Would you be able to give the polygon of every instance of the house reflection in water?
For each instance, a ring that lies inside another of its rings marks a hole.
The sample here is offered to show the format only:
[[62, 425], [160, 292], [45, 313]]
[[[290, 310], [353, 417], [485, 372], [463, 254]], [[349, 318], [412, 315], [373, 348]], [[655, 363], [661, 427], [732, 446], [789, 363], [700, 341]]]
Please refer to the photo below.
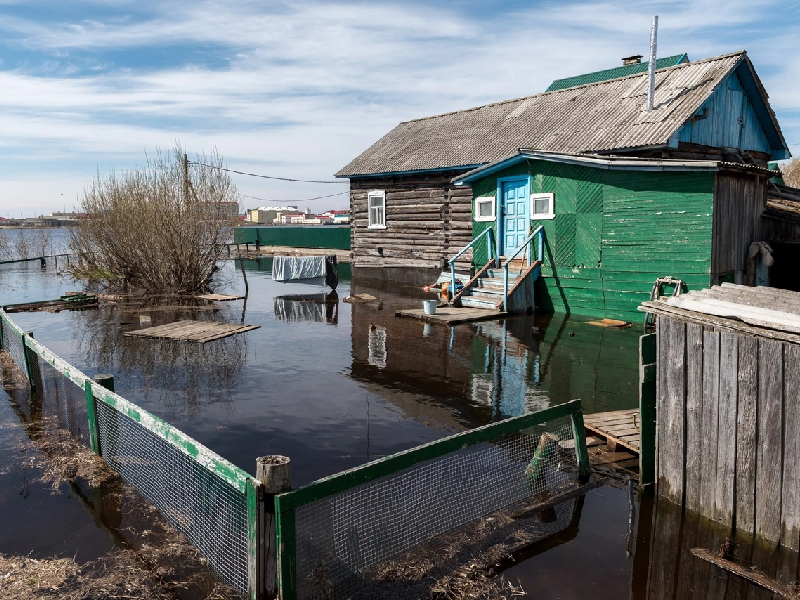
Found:
[[[412, 319], [394, 317], [396, 308], [417, 304], [418, 300], [398, 297], [397, 290], [368, 286], [354, 280], [352, 293], [368, 292], [384, 301], [352, 305], [352, 377], [371, 384], [373, 389], [392, 403], [402, 403], [405, 414], [427, 413], [429, 407], [436, 406], [439, 420], [445, 407], [460, 429], [538, 410], [576, 398], [581, 398], [586, 413], [632, 408], [638, 405], [638, 332], [636, 327], [625, 330], [612, 330], [587, 324], [590, 319], [560, 315], [523, 316], [454, 326], [431, 325]], [[431, 412], [423, 421], [435, 420]], [[408, 289], [408, 295], [420, 292]]]

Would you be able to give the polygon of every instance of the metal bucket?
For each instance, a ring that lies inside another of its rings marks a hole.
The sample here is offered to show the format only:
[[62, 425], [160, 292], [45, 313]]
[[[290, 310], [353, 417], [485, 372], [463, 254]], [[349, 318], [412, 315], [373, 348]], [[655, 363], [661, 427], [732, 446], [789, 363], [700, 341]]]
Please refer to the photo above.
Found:
[[431, 315], [435, 314], [438, 301], [436, 300], [423, 300], [423, 306], [424, 314]]

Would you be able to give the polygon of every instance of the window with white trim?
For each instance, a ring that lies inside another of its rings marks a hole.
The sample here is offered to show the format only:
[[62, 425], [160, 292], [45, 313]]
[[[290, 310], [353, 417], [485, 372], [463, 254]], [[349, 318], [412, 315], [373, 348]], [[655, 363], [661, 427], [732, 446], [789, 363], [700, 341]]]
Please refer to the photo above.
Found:
[[537, 193], [535, 194], [531, 194], [531, 220], [539, 220], [554, 219], [554, 193]]
[[496, 201], [494, 196], [483, 196], [475, 198], [474, 219], [477, 222], [494, 222], [496, 219], [495, 211]]
[[368, 228], [384, 229], [386, 228], [385, 219], [385, 191], [381, 190], [373, 190], [368, 193]]

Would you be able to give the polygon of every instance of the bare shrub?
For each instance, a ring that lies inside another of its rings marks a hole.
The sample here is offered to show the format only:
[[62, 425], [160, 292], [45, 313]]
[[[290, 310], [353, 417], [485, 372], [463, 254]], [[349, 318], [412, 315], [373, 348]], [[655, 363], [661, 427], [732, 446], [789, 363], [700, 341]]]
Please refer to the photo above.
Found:
[[0, 260], [11, 260], [13, 256], [12, 244], [10, 238], [6, 230], [0, 230]]
[[783, 176], [784, 182], [789, 186], [797, 188], [800, 188], [800, 158], [797, 158], [786, 164], [781, 169]]
[[195, 161], [212, 167], [186, 163], [183, 149], [178, 144], [168, 154], [158, 151], [154, 157], [148, 156], [144, 167], [111, 174], [105, 178], [98, 174], [93, 182], [84, 192], [81, 209], [89, 217], [72, 232], [69, 249], [77, 256], [77, 266], [73, 268], [75, 274], [105, 283], [109, 288], [163, 294], [195, 293], [209, 289], [223, 245], [228, 239], [232, 222], [225, 209], [238, 201], [237, 190], [227, 173], [221, 169], [223, 157], [215, 151], [209, 156], [199, 154]]

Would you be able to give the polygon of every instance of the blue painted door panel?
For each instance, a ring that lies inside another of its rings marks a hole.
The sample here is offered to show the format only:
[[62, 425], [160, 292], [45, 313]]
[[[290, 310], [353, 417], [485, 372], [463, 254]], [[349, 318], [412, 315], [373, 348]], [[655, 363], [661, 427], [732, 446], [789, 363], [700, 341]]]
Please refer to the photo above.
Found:
[[523, 244], [528, 235], [529, 223], [529, 197], [528, 182], [526, 178], [502, 183], [502, 202], [503, 228], [501, 250], [501, 254], [505, 256], [512, 254], [517, 248]]

